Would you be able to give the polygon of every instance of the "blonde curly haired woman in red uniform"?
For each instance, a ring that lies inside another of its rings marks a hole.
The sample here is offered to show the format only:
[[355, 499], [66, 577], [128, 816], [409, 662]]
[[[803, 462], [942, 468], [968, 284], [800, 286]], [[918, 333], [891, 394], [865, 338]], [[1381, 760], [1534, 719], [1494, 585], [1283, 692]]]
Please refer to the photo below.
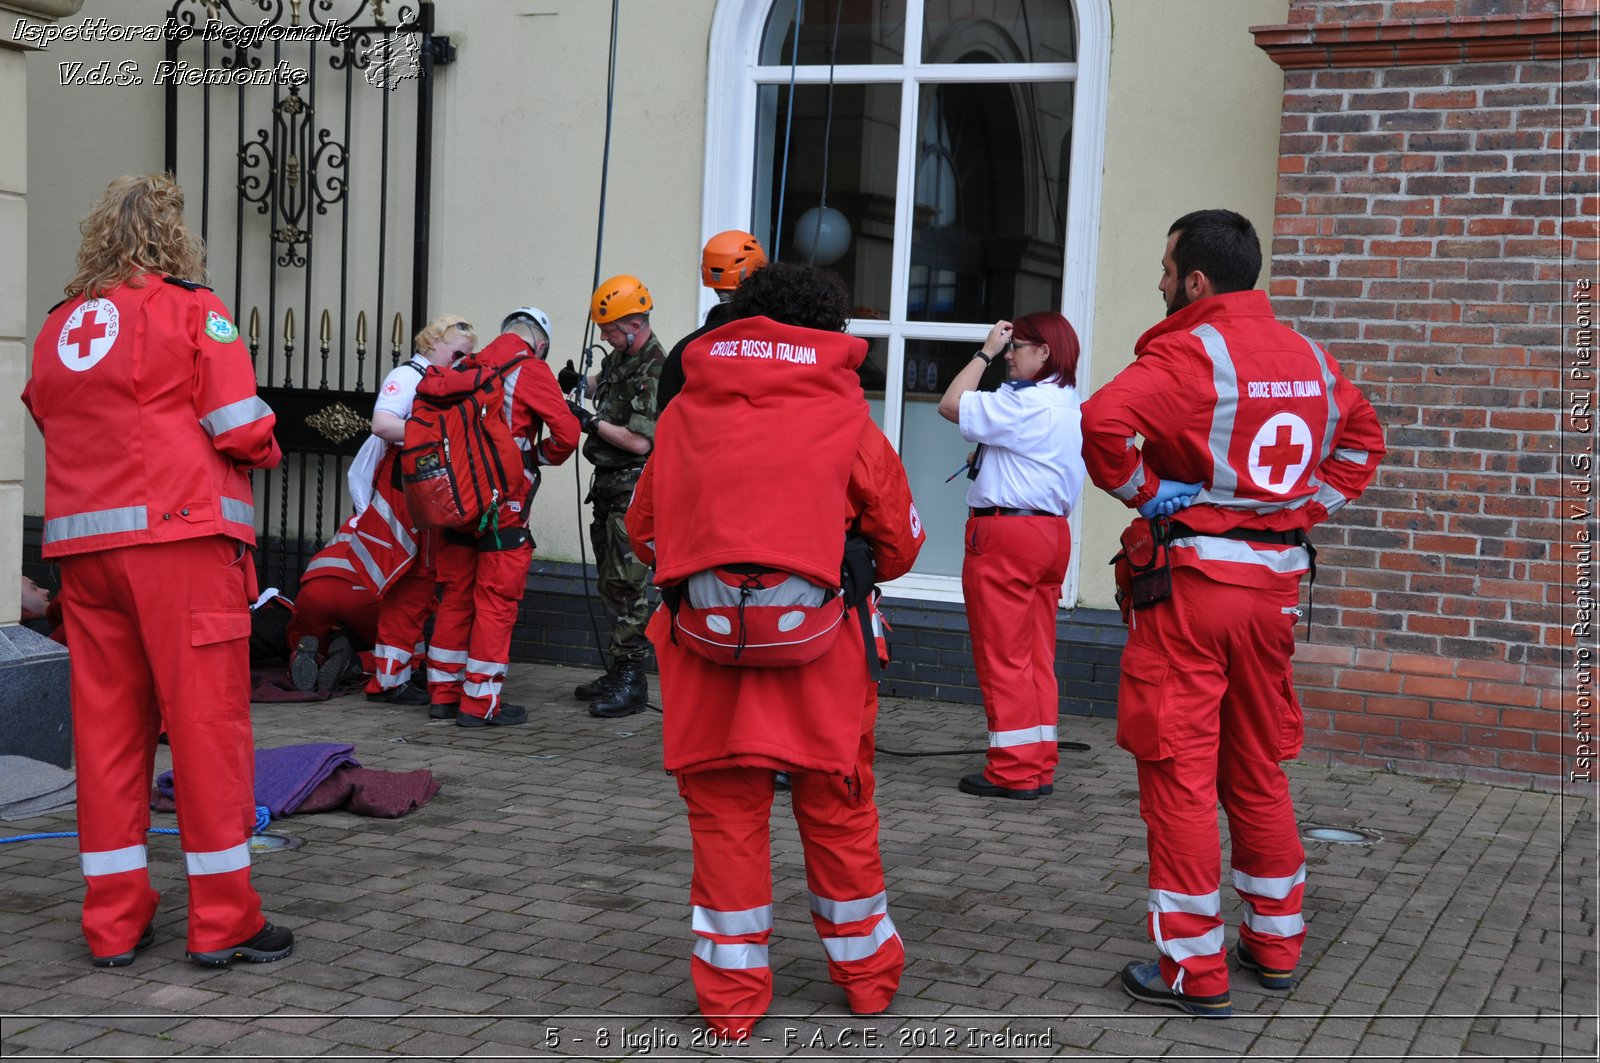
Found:
[[[958, 425], [964, 439], [975, 444], [962, 580], [972, 644], [989, 730], [986, 769], [961, 778], [958, 789], [977, 796], [1032, 800], [1051, 793], [1058, 758], [1058, 686], [1055, 674], [1056, 612], [1071, 549], [1068, 515], [1079, 502], [1085, 477], [1076, 376], [1080, 345], [1072, 327], [1060, 313], [1038, 312], [993, 325], [984, 343], [952, 381], [939, 403], [939, 414]], [[1009, 378], [993, 393], [976, 390], [984, 368], [1004, 353]]]
[[22, 397], [45, 439], [46, 483], [43, 556], [60, 564], [66, 630], [72, 648], [71, 675], [81, 867], [87, 884], [81, 923], [95, 966], [123, 966], [152, 943], [159, 896], [150, 884], [145, 846], [156, 737], [166, 728], [177, 779], [177, 813], [189, 884], [187, 956], [201, 965], [278, 960], [292, 951], [293, 934], [266, 922], [250, 878], [249, 836], [255, 819], [248, 642], [255, 581], [251, 549], [255, 541], [251, 469], [275, 467], [281, 459], [272, 412], [258, 396], [252, 361], [224, 304], [203, 284], [205, 249], [184, 223], [182, 192], [170, 176], [118, 177], [84, 219], [77, 271], [34, 343], [32, 377]]

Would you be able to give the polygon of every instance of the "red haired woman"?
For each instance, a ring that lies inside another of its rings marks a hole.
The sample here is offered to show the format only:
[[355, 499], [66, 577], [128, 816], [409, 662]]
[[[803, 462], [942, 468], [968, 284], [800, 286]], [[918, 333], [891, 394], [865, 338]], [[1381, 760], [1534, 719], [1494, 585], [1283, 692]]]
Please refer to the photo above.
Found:
[[[961, 778], [958, 788], [972, 795], [1031, 800], [1051, 793], [1058, 756], [1058, 686], [1054, 670], [1056, 613], [1071, 548], [1068, 516], [1079, 501], [1085, 477], [1076, 378], [1080, 344], [1069, 322], [1057, 312], [1038, 312], [993, 325], [983, 345], [948, 387], [939, 404], [939, 414], [958, 425], [964, 439], [978, 445], [972, 460], [962, 580], [972, 644], [989, 730], [986, 769]], [[1003, 353], [1009, 378], [993, 393], [976, 390], [984, 368]]]

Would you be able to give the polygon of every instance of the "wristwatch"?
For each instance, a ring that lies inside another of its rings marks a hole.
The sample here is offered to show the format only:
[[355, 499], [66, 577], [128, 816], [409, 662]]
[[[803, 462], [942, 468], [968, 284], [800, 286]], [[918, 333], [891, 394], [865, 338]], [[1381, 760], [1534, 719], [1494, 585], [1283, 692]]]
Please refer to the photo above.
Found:
[[987, 355], [980, 349], [975, 351], [973, 356], [983, 361], [986, 366], [991, 365], [993, 356]]

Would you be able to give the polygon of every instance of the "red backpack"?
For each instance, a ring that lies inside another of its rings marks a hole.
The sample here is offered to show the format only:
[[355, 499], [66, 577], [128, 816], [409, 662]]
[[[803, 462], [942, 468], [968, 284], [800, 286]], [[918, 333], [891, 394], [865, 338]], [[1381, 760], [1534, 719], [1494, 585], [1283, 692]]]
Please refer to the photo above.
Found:
[[402, 479], [410, 515], [419, 527], [437, 527], [482, 535], [491, 525], [498, 530], [498, 514], [503, 502], [520, 501], [527, 492], [523, 454], [512, 435], [505, 411], [505, 375], [527, 357], [522, 356], [491, 368], [467, 359], [447, 369], [430, 368], [419, 383], [400, 455]]

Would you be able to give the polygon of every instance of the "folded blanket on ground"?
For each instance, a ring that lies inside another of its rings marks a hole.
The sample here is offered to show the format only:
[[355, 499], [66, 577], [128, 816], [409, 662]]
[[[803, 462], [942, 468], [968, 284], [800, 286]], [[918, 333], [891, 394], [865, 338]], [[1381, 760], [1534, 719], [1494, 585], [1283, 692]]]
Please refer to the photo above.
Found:
[[[353, 746], [348, 744], [318, 743], [255, 750], [255, 803], [266, 807], [273, 818], [293, 813], [303, 803], [307, 796], [337, 768], [347, 764], [359, 767], [359, 762], [353, 756]], [[158, 775], [155, 786], [157, 795], [173, 798], [176, 782], [172, 771]], [[152, 806], [165, 811], [153, 802]]]
[[[274, 819], [287, 815], [341, 809], [358, 815], [395, 819], [423, 806], [439, 792], [440, 786], [428, 770], [397, 772], [363, 768], [353, 756], [353, 745], [325, 743], [270, 748], [255, 751], [255, 804], [266, 806]], [[151, 807], [158, 811], [175, 811], [173, 772], [158, 776]]]
[[349, 766], [338, 769], [316, 788], [297, 809], [299, 813], [339, 810], [377, 818], [398, 818], [426, 804], [441, 788], [427, 769], [404, 772], [395, 772]]
[[48, 763], [16, 755], [0, 755], [0, 820], [21, 820], [44, 814], [73, 804], [75, 800], [75, 777], [73, 772]]

